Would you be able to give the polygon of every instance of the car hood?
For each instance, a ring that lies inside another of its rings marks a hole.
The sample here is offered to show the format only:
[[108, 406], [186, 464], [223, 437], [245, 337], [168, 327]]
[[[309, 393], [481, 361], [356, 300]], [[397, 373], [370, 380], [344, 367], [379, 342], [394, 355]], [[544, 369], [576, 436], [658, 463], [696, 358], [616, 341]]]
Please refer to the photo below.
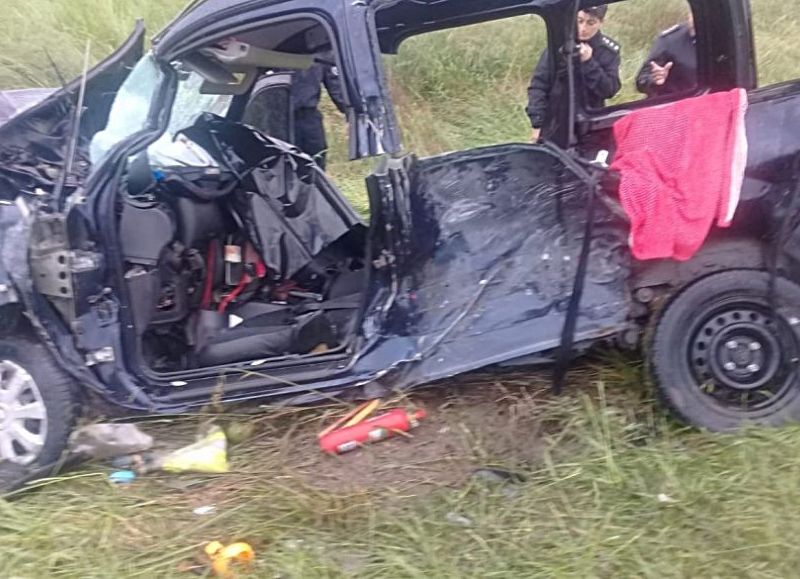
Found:
[[[38, 189], [51, 193], [64, 168], [70, 141], [74, 131], [74, 113], [83, 79], [77, 78], [59, 90], [45, 94], [34, 89], [23, 96], [16, 94], [10, 95], [15, 104], [7, 106], [5, 115], [0, 108], [0, 200], [11, 201], [24, 192], [33, 192]], [[105, 126], [117, 89], [125, 79], [134, 63], [143, 56], [144, 42], [144, 26], [140, 21], [131, 35], [119, 49], [87, 73], [86, 86], [78, 138], [76, 173], [71, 181], [72, 187], [77, 186], [90, 168], [85, 150], [90, 138]]]
[[0, 91], [0, 127], [19, 114], [35, 105], [54, 93], [56, 89], [48, 88], [31, 88], [29, 89], [20, 89], [16, 90]]

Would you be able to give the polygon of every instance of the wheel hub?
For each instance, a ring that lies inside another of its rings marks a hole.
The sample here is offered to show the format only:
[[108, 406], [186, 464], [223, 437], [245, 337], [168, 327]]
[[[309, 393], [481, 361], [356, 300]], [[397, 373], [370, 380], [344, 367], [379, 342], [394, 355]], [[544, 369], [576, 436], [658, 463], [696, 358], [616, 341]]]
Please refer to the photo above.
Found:
[[36, 460], [43, 448], [47, 431], [47, 412], [39, 389], [32, 377], [24, 368], [9, 360], [0, 360], [0, 462], [7, 461], [20, 464], [30, 464]]
[[705, 316], [699, 316], [698, 324], [690, 331], [690, 350], [692, 370], [701, 389], [708, 395], [727, 405], [752, 408], [770, 403], [783, 394], [793, 371], [790, 360], [794, 358], [792, 341], [779, 332], [781, 327], [766, 309], [755, 304], [741, 303], [711, 311]]
[[732, 388], [746, 390], [758, 388], [773, 379], [779, 370], [780, 348], [777, 339], [769, 329], [751, 322], [745, 322], [721, 328], [715, 333], [711, 343], [711, 355], [709, 360], [713, 376], [717, 380]]

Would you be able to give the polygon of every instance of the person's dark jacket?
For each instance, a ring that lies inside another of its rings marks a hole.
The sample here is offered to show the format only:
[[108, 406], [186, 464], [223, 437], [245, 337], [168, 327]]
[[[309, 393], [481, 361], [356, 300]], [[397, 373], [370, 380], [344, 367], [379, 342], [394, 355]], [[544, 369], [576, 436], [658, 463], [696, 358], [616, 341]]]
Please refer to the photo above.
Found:
[[[620, 44], [599, 32], [587, 42], [593, 49], [593, 57], [584, 63], [576, 59], [577, 70], [581, 77], [585, 105], [590, 108], [599, 108], [604, 106], [606, 100], [616, 95], [621, 87], [620, 70]], [[542, 53], [533, 75], [528, 91], [528, 104], [526, 111], [534, 128], [541, 128], [546, 121], [549, 97], [554, 88], [555, 74], [551, 67], [548, 49]]]
[[345, 113], [345, 106], [341, 81], [336, 67], [317, 63], [307, 70], [297, 71], [293, 75], [291, 91], [294, 111], [317, 110], [320, 101], [322, 84], [324, 84], [333, 102], [340, 112]]
[[[697, 86], [697, 57], [695, 39], [687, 23], [673, 27], [661, 33], [654, 43], [637, 76], [636, 82], [638, 91], [652, 97], [689, 91]], [[664, 85], [658, 86], [651, 79], [651, 61], [663, 67], [670, 62], [674, 63]]]

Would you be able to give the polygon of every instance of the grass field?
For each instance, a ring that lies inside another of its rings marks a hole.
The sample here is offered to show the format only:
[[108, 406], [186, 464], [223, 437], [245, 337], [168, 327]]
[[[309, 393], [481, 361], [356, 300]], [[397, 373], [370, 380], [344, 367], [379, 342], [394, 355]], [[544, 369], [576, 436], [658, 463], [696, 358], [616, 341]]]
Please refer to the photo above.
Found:
[[[684, 430], [666, 419], [651, 401], [639, 361], [611, 354], [574, 372], [567, 396], [555, 400], [546, 392], [546, 375], [476, 375], [412, 397], [432, 414], [410, 441], [391, 441], [339, 460], [318, 456], [313, 435], [335, 409], [279, 410], [244, 408], [222, 416], [211, 414], [154, 421], [145, 426], [160, 440], [190, 440], [201, 424], [251, 425], [250, 437], [231, 448], [232, 474], [217, 476], [149, 475], [124, 488], [109, 485], [105, 466], [96, 464], [12, 502], [0, 500], [0, 577], [46, 578], [184, 577], [207, 540], [247, 540], [259, 553], [253, 577], [315, 578], [340, 577], [794, 577], [800, 562], [793, 538], [800, 528], [800, 428], [719, 436]], [[408, 150], [426, 154], [528, 137], [527, 121], [522, 110], [528, 78], [542, 44], [541, 23], [532, 16], [414, 39], [386, 63]], [[112, 50], [142, 15], [153, 33], [181, 7], [184, 0], [3, 0], [0, 22], [0, 88], [56, 85], [56, 67], [66, 77], [77, 75], [88, 38], [95, 61]], [[779, 0], [753, 0], [760, 73], [763, 84], [800, 76], [800, 47], [792, 40], [799, 21], [793, 5]], [[624, 45], [625, 98], [633, 97], [631, 79], [653, 35], [682, 16], [680, 1], [631, 0], [629, 8], [612, 7], [606, 31]], [[327, 106], [332, 144], [332, 174], [356, 206], [366, 213], [362, 181], [372, 162], [345, 163], [341, 123]], [[486, 483], [470, 477], [471, 469], [488, 463], [524, 472], [527, 481], [517, 484]], [[193, 508], [215, 506], [213, 515], [194, 515]]]

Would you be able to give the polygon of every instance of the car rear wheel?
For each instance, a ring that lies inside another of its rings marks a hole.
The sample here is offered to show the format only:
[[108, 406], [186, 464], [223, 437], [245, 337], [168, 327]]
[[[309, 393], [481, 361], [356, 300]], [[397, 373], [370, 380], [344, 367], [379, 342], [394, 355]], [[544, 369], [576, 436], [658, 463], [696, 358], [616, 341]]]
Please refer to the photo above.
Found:
[[6, 480], [9, 472], [19, 473], [23, 468], [48, 465], [57, 461], [65, 448], [68, 437], [75, 423], [76, 413], [73, 380], [57, 366], [48, 352], [42, 345], [26, 340], [11, 338], [0, 340], [0, 488]]
[[800, 286], [783, 278], [776, 280], [776, 307], [774, 313], [768, 299], [769, 275], [761, 271], [735, 270], [712, 275], [695, 282], [679, 294], [667, 305], [657, 325], [650, 351], [650, 366], [661, 396], [678, 417], [696, 426], [716, 431], [734, 430], [748, 423], [769, 426], [800, 420], [800, 374], [798, 370], [800, 353]]

